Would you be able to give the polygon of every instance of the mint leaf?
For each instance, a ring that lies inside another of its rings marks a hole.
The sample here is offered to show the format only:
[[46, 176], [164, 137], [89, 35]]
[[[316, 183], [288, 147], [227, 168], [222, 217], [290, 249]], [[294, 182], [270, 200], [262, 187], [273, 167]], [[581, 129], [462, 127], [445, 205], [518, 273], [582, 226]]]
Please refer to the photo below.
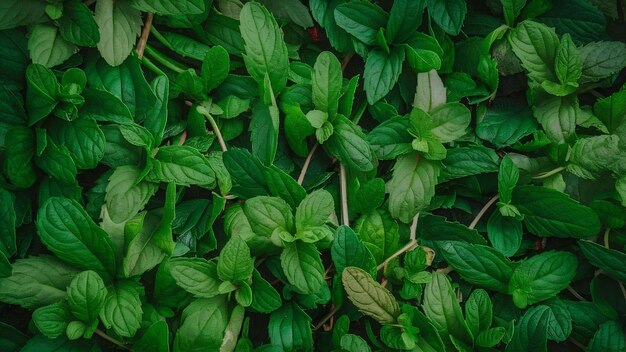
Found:
[[341, 93], [342, 79], [343, 81], [341, 65], [336, 57], [331, 52], [322, 52], [317, 58], [314, 67], [314, 74], [312, 77], [312, 100], [317, 109], [327, 113], [332, 119], [337, 113], [339, 98]]
[[249, 278], [252, 274], [254, 267], [254, 262], [250, 255], [250, 251], [245, 241], [238, 237], [232, 237], [226, 244], [220, 253], [217, 266], [217, 272], [220, 278], [225, 281], [229, 280], [236, 281], [243, 281]]
[[67, 290], [69, 309], [73, 316], [87, 323], [94, 321], [98, 316], [104, 305], [104, 301], [107, 294], [107, 290], [102, 279], [94, 271], [85, 271], [74, 277]]
[[509, 291], [513, 296], [513, 300], [518, 307], [523, 309], [527, 306], [556, 296], [559, 292], [567, 287], [576, 273], [577, 263], [576, 257], [570, 253], [564, 252], [551, 251], [534, 256], [521, 262], [514, 271], [509, 284]]
[[593, 265], [601, 269], [610, 276], [621, 281], [626, 281], [626, 272], [621, 264], [626, 257], [625, 253], [612, 249], [608, 249], [602, 246], [587, 240], [580, 240], [578, 244], [583, 254], [589, 261]]
[[527, 20], [517, 25], [515, 29], [511, 31], [508, 38], [514, 52], [521, 62], [524, 67], [529, 73], [529, 77], [537, 82], [548, 81], [556, 81], [556, 76], [554, 70], [555, 62], [559, 45], [559, 40], [554, 30], [542, 24]]
[[538, 236], [547, 237], [565, 237], [582, 238], [596, 235], [599, 231], [600, 224], [596, 214], [589, 208], [580, 204], [563, 193], [543, 187], [529, 186], [522, 186], [514, 189], [512, 204], [516, 206], [524, 216], [523, 222], [530, 232]]
[[287, 279], [296, 292], [303, 294], [316, 294], [324, 283], [324, 268], [321, 261], [320, 255], [314, 244], [306, 243], [300, 241], [296, 241], [286, 245], [280, 257], [281, 265]]
[[447, 33], [451, 35], [456, 35], [460, 33], [467, 11], [466, 3], [461, 0], [442, 0], [444, 1], [428, 0], [428, 11], [433, 20]]
[[36, 224], [42, 242], [59, 258], [80, 268], [93, 270], [105, 278], [111, 278], [115, 273], [116, 267], [113, 243], [107, 233], [95, 224], [79, 204], [66, 198], [56, 197], [51, 197], [41, 207]]
[[342, 275], [342, 282], [350, 300], [359, 310], [377, 320], [382, 324], [389, 324], [394, 323], [399, 312], [399, 307], [397, 302], [391, 293], [375, 281], [372, 278], [368, 273], [363, 270], [356, 267], [346, 267]]
[[130, 53], [140, 32], [141, 26], [141, 15], [139, 11], [132, 8], [126, 3], [115, 2], [112, 0], [103, 0], [97, 2], [95, 12], [95, 20], [100, 30], [100, 40], [97, 46], [100, 53], [109, 65], [113, 66], [117, 66], [123, 63]]
[[244, 6], [241, 11], [240, 18], [240, 28], [241, 34], [245, 43], [245, 50], [244, 61], [247, 69], [251, 76], [257, 81], [259, 85], [263, 85], [263, 80], [267, 74], [272, 88], [276, 95], [285, 88], [289, 68], [287, 48], [283, 39], [283, 33], [273, 16], [262, 5], [253, 2]]
[[508, 293], [509, 289], [509, 282], [516, 266], [508, 260], [499, 252], [487, 246], [469, 244], [462, 242], [455, 242], [445, 242], [442, 246], [442, 254], [450, 266], [454, 268], [464, 280], [476, 285], [503, 293]]
[[338, 5], [334, 11], [334, 18], [338, 26], [359, 40], [368, 45], [372, 45], [376, 44], [376, 36], [379, 29], [386, 26], [388, 14], [382, 9], [376, 5], [366, 1], [357, 1]]

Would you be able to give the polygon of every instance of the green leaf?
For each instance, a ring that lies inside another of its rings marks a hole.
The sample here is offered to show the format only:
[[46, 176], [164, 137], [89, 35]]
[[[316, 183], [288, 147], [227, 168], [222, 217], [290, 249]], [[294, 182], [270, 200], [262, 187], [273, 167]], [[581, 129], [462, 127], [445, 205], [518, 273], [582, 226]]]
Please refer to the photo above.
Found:
[[568, 171], [579, 177], [587, 179], [595, 179], [601, 176], [608, 170], [610, 170], [614, 163], [618, 161], [620, 152], [618, 146], [620, 139], [617, 135], [604, 135], [578, 139], [572, 149], [569, 158], [567, 166]]
[[293, 287], [294, 291], [303, 294], [314, 294], [318, 292], [324, 283], [324, 267], [321, 261], [320, 255], [314, 244], [297, 241], [286, 244], [280, 257], [281, 265], [288, 281]]
[[412, 103], [413, 107], [421, 109], [426, 112], [428, 112], [434, 108], [446, 103], [446, 90], [441, 79], [436, 70], [431, 70], [430, 72], [417, 73], [417, 83], [416, 92]]
[[[159, 229], [161, 217], [151, 213], [143, 212], [134, 218], [126, 222], [124, 231], [127, 244], [125, 255], [123, 261], [123, 271], [125, 277], [140, 275], [158, 265], [163, 259], [168, 254], [159, 247], [167, 244], [167, 238], [161, 238], [157, 235], [164, 237], [168, 237], [167, 229], [171, 225], [165, 224], [166, 228]], [[172, 241], [170, 232], [168, 241]]]
[[294, 220], [290, 206], [282, 199], [274, 197], [259, 196], [248, 200], [243, 204], [243, 210], [253, 230], [256, 234], [261, 236], [270, 237], [276, 229], [280, 229], [288, 231], [292, 230], [294, 226]]
[[618, 133], [622, 125], [623, 127], [626, 116], [626, 91], [622, 90], [611, 95], [612, 96], [597, 100], [593, 107], [594, 113], [598, 118], [607, 128], [610, 133]]
[[265, 178], [263, 166], [258, 159], [250, 153], [247, 149], [235, 148], [230, 148], [223, 155], [224, 164], [231, 176], [233, 181], [233, 193], [243, 198], [251, 198], [257, 196], [269, 194]]
[[169, 352], [169, 331], [167, 322], [159, 320], [148, 327], [146, 330], [133, 346], [134, 349], [138, 351]]
[[529, 73], [529, 77], [535, 81], [540, 83], [543, 81], [556, 81], [556, 76], [554, 70], [555, 62], [559, 45], [559, 40], [553, 29], [539, 23], [527, 20], [517, 25], [515, 29], [511, 31], [508, 37], [510, 43], [515, 54], [520, 60], [523, 66]]
[[47, 337], [53, 339], [65, 334], [68, 324], [72, 319], [72, 315], [69, 310], [68, 304], [62, 301], [36, 309], [33, 313], [32, 320], [35, 325], [40, 332]]
[[472, 145], [474, 146], [456, 148], [448, 150], [446, 158], [443, 163], [445, 167], [442, 171], [442, 175], [444, 179], [450, 179], [499, 171], [498, 167], [499, 160], [498, 156], [493, 149], [488, 148], [481, 145]]
[[98, 50], [107, 63], [112, 66], [117, 66], [122, 64], [129, 55], [135, 44], [136, 39], [140, 32], [142, 23], [140, 10], [132, 9], [127, 2], [116, 2], [112, 0], [100, 0], [96, 2], [95, 15], [95, 20], [100, 30], [100, 40], [97, 45]]
[[84, 118], [88, 118], [103, 122], [112, 122], [124, 125], [131, 124], [133, 121], [132, 115], [128, 107], [117, 97], [109, 92], [97, 89], [92, 89], [88, 88], [83, 93], [85, 99], [85, 103], [79, 112], [79, 115]]
[[28, 24], [40, 22], [46, 18], [45, 11], [45, 3], [33, 0], [28, 0], [24, 1], [20, 0], [3, 1], [0, 10], [0, 30], [9, 29]]
[[104, 302], [104, 306], [100, 314], [100, 318], [102, 322], [107, 329], [111, 329], [120, 336], [127, 337], [133, 337], [141, 325], [143, 311], [141, 301], [139, 295], [140, 285], [131, 281], [118, 281], [113, 285], [107, 287], [108, 291]]
[[600, 224], [597, 216], [593, 210], [579, 203], [562, 193], [548, 188], [532, 186], [520, 186], [513, 191], [513, 203], [524, 216], [523, 223], [531, 233], [543, 237], [584, 238], [596, 235], [600, 229]]
[[66, 288], [70, 283], [73, 277], [79, 273], [77, 269], [63, 262], [52, 256], [33, 256], [28, 258], [16, 260], [12, 265], [13, 268], [11, 277], [0, 278], [0, 300], [5, 303], [17, 305], [26, 308], [35, 308], [58, 302], [66, 298]]
[[527, 0], [501, 0], [504, 18], [507, 25], [513, 27], [517, 18], [520, 14], [522, 9], [526, 4]]
[[76, 178], [77, 170], [75, 163], [72, 158], [69, 151], [65, 145], [61, 145], [59, 146], [48, 137], [46, 142], [47, 144], [46, 148], [41, 156], [35, 159], [37, 166], [50, 176], [64, 183], [73, 183]]
[[514, 271], [509, 284], [509, 291], [513, 296], [513, 300], [516, 305], [522, 309], [529, 305], [554, 297], [561, 291], [567, 287], [576, 274], [577, 262], [576, 257], [570, 253], [557, 251], [549, 251], [533, 256], [521, 262]]
[[553, 141], [557, 143], [562, 143], [569, 139], [575, 132], [577, 116], [580, 112], [578, 101], [576, 95], [562, 97], [550, 97], [542, 99], [533, 106], [533, 111], [535, 116], [544, 129], [548, 137]]
[[465, 1], [461, 0], [428, 0], [428, 11], [431, 18], [447, 33], [451, 35], [458, 35], [460, 32], [467, 13], [467, 9]]
[[218, 87], [226, 78], [230, 69], [230, 62], [228, 53], [222, 46], [214, 46], [206, 52], [203, 61], [201, 71], [201, 76], [205, 87], [205, 91], [209, 92]]
[[308, 227], [323, 226], [335, 210], [334, 201], [330, 193], [325, 190], [321, 189], [313, 192], [304, 198], [296, 210], [295, 221], [296, 227], [298, 230], [302, 230]]
[[515, 99], [505, 98], [496, 100], [488, 108], [482, 105], [477, 108], [477, 118], [476, 133], [479, 138], [491, 142], [499, 148], [513, 144], [518, 141], [523, 137], [531, 133], [535, 130], [537, 123], [525, 99]]
[[408, 40], [415, 32], [421, 24], [424, 10], [427, 4], [426, 0], [413, 1], [409, 0], [399, 0], [394, 2], [391, 8], [389, 20], [387, 22], [386, 30], [385, 34], [388, 41], [392, 43], [402, 43]]
[[376, 320], [382, 324], [390, 324], [395, 322], [397, 317], [401, 313], [397, 301], [391, 293], [372, 278], [368, 272], [356, 267], [346, 267], [342, 274], [342, 282], [350, 300], [360, 311]]
[[136, 182], [140, 175], [140, 170], [133, 166], [128, 165], [116, 168], [109, 178], [106, 190], [105, 200], [109, 214], [112, 220], [117, 223], [122, 223], [132, 218], [141, 211], [158, 188], [157, 184], [144, 181]]
[[334, 15], [334, 11], [337, 6], [343, 4], [344, 2], [340, 0], [324, 1], [326, 0], [311, 0], [309, 6], [312, 16], [324, 29], [333, 48], [340, 52], [344, 52], [352, 50], [353, 46], [350, 35], [342, 28], [336, 22]]
[[580, 54], [569, 34], [565, 34], [562, 38], [556, 54], [555, 65], [556, 76], [562, 84], [566, 84], [574, 86], [578, 85], [578, 81], [582, 74], [583, 62]]
[[270, 12], [264, 7], [258, 3], [252, 2], [246, 4], [242, 9], [240, 15], [240, 28], [241, 34], [245, 43], [245, 50], [244, 61], [247, 69], [251, 76], [262, 86], [266, 75], [268, 76], [273, 92], [277, 94], [282, 91], [285, 87], [289, 69], [288, 54], [286, 45], [283, 38], [283, 33]]
[[626, 67], [626, 44], [619, 42], [593, 42], [584, 46], [579, 50], [583, 61], [583, 69], [581, 79], [581, 83], [594, 82], [611, 75]]
[[329, 151], [329, 153], [335, 156], [349, 167], [361, 171], [370, 171], [376, 166], [376, 160], [369, 145], [365, 140], [365, 136], [359, 127], [342, 115], [338, 115], [333, 122], [334, 131], [330, 138], [324, 143], [324, 147]]
[[431, 115], [433, 122], [432, 134], [439, 139], [441, 143], [446, 143], [451, 142], [461, 137], [466, 134], [466, 130], [470, 123], [471, 119], [471, 114], [468, 108], [459, 103], [447, 103], [432, 109], [429, 113]]
[[588, 345], [586, 351], [606, 351], [617, 352], [626, 348], [626, 338], [618, 323], [614, 321], [609, 321], [600, 325], [600, 327], [591, 340]]
[[583, 254], [589, 261], [593, 265], [603, 270], [608, 275], [622, 282], [626, 282], [626, 270], [624, 270], [623, 264], [626, 259], [626, 254], [614, 249], [608, 249], [596, 243], [586, 240], [580, 240], [578, 244]]
[[270, 317], [268, 328], [269, 339], [273, 346], [278, 346], [279, 350], [288, 351], [297, 351], [310, 349], [313, 345], [313, 341], [311, 325], [312, 320], [296, 303], [289, 303], [273, 313]]
[[450, 283], [445, 274], [435, 272], [431, 282], [426, 284], [424, 291], [424, 295], [423, 308], [425, 313], [442, 337], [449, 335], [471, 346], [471, 333], [465, 321], [455, 293]]
[[472, 333], [472, 336], [478, 336], [480, 332], [485, 332], [491, 327], [493, 315], [493, 306], [488, 293], [482, 289], [475, 289], [470, 295], [465, 304], [465, 315], [467, 324], [469, 329]]
[[214, 261], [208, 261], [202, 258], [175, 258], [168, 260], [167, 265], [172, 277], [181, 288], [199, 298], [210, 298], [220, 294], [219, 287], [221, 282], [218, 278], [217, 265]]
[[104, 305], [104, 301], [107, 294], [107, 290], [103, 281], [97, 273], [89, 270], [81, 273], [74, 277], [67, 289], [67, 293], [69, 308], [73, 316], [81, 320], [86, 323], [90, 323], [97, 318]]
[[114, 247], [108, 234], [93, 222], [84, 209], [76, 202], [67, 198], [51, 197], [43, 204], [39, 210], [36, 224], [40, 239], [57, 257], [80, 268], [93, 270], [103, 277], [108, 278], [114, 275], [116, 269]]
[[239, 237], [231, 237], [224, 247], [221, 251], [217, 266], [217, 271], [220, 278], [225, 281], [244, 281], [251, 277], [254, 267], [254, 262], [250, 254], [249, 248], [245, 241]]
[[398, 158], [393, 170], [393, 175], [386, 188], [389, 195], [389, 210], [392, 216], [405, 223], [409, 223], [415, 215], [427, 207], [435, 193], [435, 187], [440, 170], [440, 166], [435, 162], [420, 158], [418, 154], [411, 153]]
[[395, 158], [400, 155], [413, 151], [411, 144], [413, 137], [408, 133], [409, 125], [409, 119], [405, 117], [397, 116], [383, 122], [375, 127], [367, 136], [367, 140], [377, 157], [382, 160], [390, 160]]
[[314, 67], [314, 75], [312, 75], [312, 99], [316, 108], [328, 114], [331, 119], [336, 115], [343, 81], [341, 65], [336, 57], [331, 52], [325, 51], [318, 55]]
[[95, 168], [103, 157], [105, 152], [105, 138], [104, 134], [95, 121], [87, 119], [78, 119], [68, 122], [56, 120], [49, 125], [49, 134], [58, 145], [62, 145], [66, 147], [78, 169], [90, 169]]
[[513, 338], [506, 348], [506, 352], [528, 351], [547, 352], [547, 326], [551, 312], [549, 307], [544, 305], [540, 305], [530, 308], [516, 323]]
[[504, 203], [510, 203], [513, 191], [519, 179], [519, 170], [511, 158], [506, 155], [502, 160], [500, 164], [498, 175], [498, 192], [500, 201]]
[[216, 297], [207, 299], [197, 299], [187, 306], [183, 312], [181, 324], [176, 333], [173, 346], [173, 352], [179, 352], [192, 351], [197, 352], [209, 349], [217, 351], [220, 348], [228, 321], [227, 305], [222, 297]]
[[392, 90], [396, 83], [402, 70], [402, 65], [404, 61], [405, 54], [402, 47], [394, 47], [388, 54], [382, 50], [378, 49], [373, 50], [368, 54], [363, 75], [364, 79], [364, 88], [367, 94], [368, 103], [372, 105], [387, 95]]
[[139, 11], [155, 13], [159, 15], [187, 15], [200, 14], [205, 11], [205, 2], [202, 0], [131, 0], [130, 5]]
[[271, 194], [286, 200], [290, 207], [295, 208], [306, 196], [306, 190], [289, 175], [274, 165], [265, 170], [266, 181]]
[[572, 329], [572, 317], [565, 303], [557, 298], [555, 298], [546, 302], [552, 312], [548, 326], [548, 339], [559, 342], [565, 341], [571, 333]]
[[262, 162], [266, 165], [271, 165], [274, 161], [276, 154], [278, 145], [279, 125], [279, 110], [274, 106], [268, 106], [259, 101], [253, 108], [252, 119], [250, 126], [252, 146], [252, 152]]
[[35, 155], [35, 136], [31, 129], [20, 126], [16, 126], [9, 129], [5, 140], [5, 151], [4, 170], [10, 182], [18, 188], [28, 188], [34, 184], [37, 178], [32, 160]]
[[521, 245], [523, 236], [522, 223], [513, 217], [505, 217], [498, 211], [494, 211], [489, 218], [487, 225], [487, 231], [489, 239], [493, 247], [505, 256], [510, 257], [516, 254]]
[[[544, 2], [544, 9], [542, 12], [548, 11], [537, 18], [537, 20], [554, 28], [558, 34], [569, 34], [575, 43], [579, 45], [593, 41], [606, 39], [607, 35], [606, 31], [607, 19], [600, 9], [602, 3], [596, 1], [590, 2], [583, 0], [554, 0], [549, 3]], [[531, 2], [528, 7], [535, 5]], [[536, 1], [538, 4], [542, 1]]]
[[364, 339], [357, 335], [349, 334], [345, 334], [347, 335], [342, 336], [340, 342], [341, 348], [349, 352], [371, 352], [371, 349], [367, 343]]
[[61, 36], [69, 42], [79, 46], [96, 46], [100, 40], [100, 35], [98, 26], [90, 9], [83, 3], [77, 0], [71, 0], [66, 3], [64, 7], [63, 15], [59, 21], [59, 28]]
[[428, 72], [432, 70], [437, 70], [441, 68], [441, 59], [439, 55], [435, 52], [430, 50], [418, 49], [412, 47], [408, 45], [404, 47], [407, 61], [413, 70], [418, 73]]
[[16, 212], [15, 207], [16, 203], [12, 194], [4, 189], [0, 187], [0, 202], [4, 205], [0, 210], [0, 253], [9, 258], [16, 253], [17, 249], [16, 242]]
[[192, 147], [184, 146], [165, 146], [159, 148], [152, 165], [152, 169], [148, 175], [147, 179], [154, 182], [173, 182], [180, 185], [203, 185], [213, 187], [216, 181], [215, 174], [209, 160]]
[[77, 51], [76, 47], [62, 38], [57, 27], [46, 24], [36, 24], [30, 31], [28, 45], [30, 56], [34, 64], [39, 64], [48, 67], [52, 67], [60, 64], [64, 62]]
[[48, 116], [57, 105], [59, 85], [53, 72], [45, 66], [37, 64], [30, 64], [26, 70], [27, 92], [26, 107], [29, 119], [29, 125], [33, 125]]
[[335, 7], [334, 14], [334, 18], [338, 26], [359, 40], [367, 45], [376, 45], [376, 38], [379, 28], [383, 28], [386, 26], [388, 14], [378, 6], [366, 1], [359, 0], [348, 3], [343, 3]]
[[340, 226], [337, 230], [331, 249], [332, 258], [337, 274], [340, 275], [346, 267], [356, 267], [362, 269], [371, 274], [375, 274], [376, 262], [372, 254], [354, 232], [353, 230], [346, 226]]
[[260, 313], [270, 313], [278, 309], [282, 306], [281, 296], [272, 285], [263, 278], [257, 270], [253, 271], [251, 288], [253, 296], [252, 297], [252, 301], [250, 308]]
[[387, 211], [380, 210], [376, 210], [360, 217], [355, 224], [354, 228], [367, 247], [372, 253], [378, 263], [380, 263], [395, 252], [399, 247], [399, 241], [400, 237], [398, 224]]
[[465, 281], [485, 288], [503, 293], [509, 293], [509, 281], [514, 272], [515, 266], [499, 252], [491, 247], [456, 241], [447, 241], [441, 246], [442, 254], [448, 263]]

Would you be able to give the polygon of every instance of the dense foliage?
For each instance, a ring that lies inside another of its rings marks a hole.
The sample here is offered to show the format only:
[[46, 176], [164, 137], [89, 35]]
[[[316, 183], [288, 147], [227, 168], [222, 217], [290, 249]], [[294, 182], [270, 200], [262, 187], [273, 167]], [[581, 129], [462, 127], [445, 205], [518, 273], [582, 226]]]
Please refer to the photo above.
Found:
[[626, 351], [624, 328], [626, 313], [626, 89], [625, 1], [618, 0], [394, 0], [289, 0], [253, 2], [226, 0], [2, 0], [0, 10], [0, 350], [5, 351], [312, 351], [603, 351]]

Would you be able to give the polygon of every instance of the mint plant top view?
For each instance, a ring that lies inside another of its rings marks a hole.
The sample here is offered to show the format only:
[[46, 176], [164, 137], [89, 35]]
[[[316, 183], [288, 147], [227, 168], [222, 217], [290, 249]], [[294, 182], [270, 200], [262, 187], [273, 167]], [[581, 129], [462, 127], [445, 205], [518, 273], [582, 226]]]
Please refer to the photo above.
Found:
[[573, 352], [626, 352], [626, 0], [0, 0], [0, 351], [5, 352], [219, 352]]

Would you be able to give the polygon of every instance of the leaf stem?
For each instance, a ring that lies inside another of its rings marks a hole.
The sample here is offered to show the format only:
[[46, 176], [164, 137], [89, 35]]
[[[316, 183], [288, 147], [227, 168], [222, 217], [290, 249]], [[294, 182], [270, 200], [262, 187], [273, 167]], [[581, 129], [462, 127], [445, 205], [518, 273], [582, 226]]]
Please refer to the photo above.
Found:
[[581, 301], [587, 301], [587, 299], [586, 299], [581, 295], [580, 295], [571, 285], [567, 287], [567, 290], [576, 298]]
[[185, 68], [180, 65], [150, 46], [151, 45], [145, 44], [145, 52], [155, 59], [155, 60], [163, 65], [168, 68], [177, 73], [181, 73], [185, 71]]
[[140, 61], [146, 67], [158, 75], [166, 76], [165, 72], [164, 72], [159, 68], [148, 58], [144, 56], [143, 56]]
[[605, 248], [610, 249], [609, 239], [610, 235], [610, 228], [607, 228], [604, 233], [603, 239], [604, 245]]
[[315, 331], [322, 327], [322, 326], [338, 312], [340, 308], [339, 306], [334, 306], [333, 304], [333, 308], [313, 327], [313, 331]]
[[547, 178], [551, 176], [561, 172], [561, 171], [565, 170], [565, 167], [561, 167], [563, 166], [559, 167], [558, 167], [550, 171], [538, 174], [538, 175], [532, 177], [532, 179], [540, 179]]
[[377, 271], [378, 271], [386, 267], [387, 264], [394, 259], [404, 253], [417, 247], [418, 245], [416, 238], [417, 225], [419, 217], [419, 212], [414, 217], [410, 229], [409, 242], [405, 246], [401, 248], [390, 256], [377, 266]]
[[95, 329], [95, 333], [102, 338], [118, 346], [123, 349], [131, 351], [132, 349], [126, 346], [123, 342], [113, 338], [107, 335], [106, 333], [99, 329]]
[[340, 170], [339, 174], [340, 178], [340, 188], [341, 202], [342, 224], [348, 226], [349, 226], [349, 214], [348, 210], [347, 187], [347, 180], [346, 171], [343, 163], [340, 163]]
[[582, 350], [586, 350], [586, 347], [580, 342], [574, 339], [573, 337], [569, 337], [568, 340], [573, 344]]
[[206, 108], [197, 111], [204, 115], [209, 122], [217, 138], [221, 148], [223, 152], [227, 152], [227, 147], [224, 140], [220, 130], [216, 123], [215, 119], [211, 115]]
[[476, 216], [472, 221], [468, 227], [468, 228], [473, 229], [474, 229], [480, 220], [491, 206], [494, 203], [499, 199], [499, 195], [495, 195], [485, 204]]
[[154, 26], [150, 30], [151, 34], [162, 44], [169, 49], [173, 51], [174, 51], [172, 46], [170, 42], [159, 32], [157, 30]]
[[153, 13], [148, 13], [146, 19], [145, 23], [143, 27], [141, 35], [137, 43], [136, 48], [136, 52], [140, 60], [143, 56], [145, 47], [147, 43], [148, 37], [149, 37], [154, 15]]
[[317, 142], [311, 149], [309, 153], [306, 158], [299, 176], [297, 182], [300, 185], [302, 185], [308, 168], [315, 152], [319, 145]]

